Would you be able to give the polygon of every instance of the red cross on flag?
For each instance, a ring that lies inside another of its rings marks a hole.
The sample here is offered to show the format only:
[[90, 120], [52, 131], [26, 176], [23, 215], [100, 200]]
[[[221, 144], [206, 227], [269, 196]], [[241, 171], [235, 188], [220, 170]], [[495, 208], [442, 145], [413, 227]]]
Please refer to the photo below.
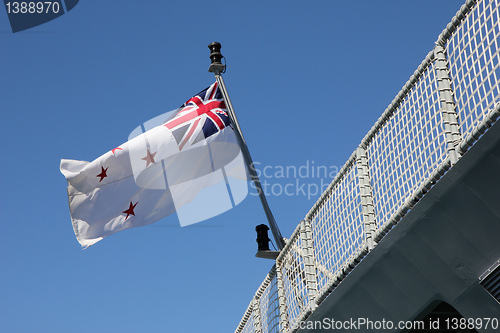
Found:
[[60, 168], [67, 181], [70, 213], [75, 234], [82, 247], [87, 247], [110, 235], [119, 231], [152, 223], [176, 212], [182, 226], [199, 222], [220, 214], [241, 202], [248, 193], [247, 182], [249, 178], [217, 84], [215, 83], [190, 99], [178, 110], [155, 118], [134, 130], [126, 143], [109, 151], [92, 162], [62, 159]]

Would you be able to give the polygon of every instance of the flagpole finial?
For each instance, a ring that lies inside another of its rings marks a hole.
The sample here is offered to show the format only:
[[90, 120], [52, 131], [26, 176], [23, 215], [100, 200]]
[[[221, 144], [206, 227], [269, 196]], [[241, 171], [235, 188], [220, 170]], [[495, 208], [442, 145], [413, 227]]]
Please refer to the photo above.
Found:
[[213, 73], [217, 75], [221, 73], [225, 72], [225, 68], [226, 66], [221, 63], [221, 58], [222, 60], [223, 56], [220, 52], [221, 46], [221, 44], [217, 42], [214, 42], [208, 45], [208, 47], [211, 52], [210, 57], [211, 61], [211, 65], [209, 67], [208, 71]]

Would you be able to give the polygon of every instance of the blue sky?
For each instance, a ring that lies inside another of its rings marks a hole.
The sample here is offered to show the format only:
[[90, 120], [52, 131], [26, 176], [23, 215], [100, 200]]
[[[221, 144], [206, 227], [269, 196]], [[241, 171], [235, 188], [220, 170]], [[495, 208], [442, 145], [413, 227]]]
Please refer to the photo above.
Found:
[[[457, 0], [381, 1], [176, 1], [81, 1], [70, 13], [43, 25], [13, 35], [4, 9], [0, 9], [0, 110], [3, 127], [0, 134], [2, 187], [0, 191], [0, 265], [0, 332], [233, 332], [255, 292], [274, 262], [256, 258], [255, 226], [267, 221], [254, 191], [236, 208], [202, 223], [181, 229], [175, 217], [168, 217], [152, 225], [120, 232], [82, 251], [71, 226], [66, 193], [66, 180], [59, 170], [60, 158], [91, 160], [126, 141], [131, 131], [147, 120], [175, 108], [215, 80], [209, 72], [208, 43], [219, 41], [228, 66], [225, 81], [254, 161], [269, 172], [261, 179], [269, 184], [269, 202], [283, 235], [288, 238], [320, 194], [316, 189], [332, 179], [312, 174], [314, 167], [326, 167], [330, 172], [339, 169], [434, 45], [435, 40], [463, 3]], [[279, 169], [303, 169], [302, 176], [281, 175]], [[279, 193], [289, 183], [294, 195]]]

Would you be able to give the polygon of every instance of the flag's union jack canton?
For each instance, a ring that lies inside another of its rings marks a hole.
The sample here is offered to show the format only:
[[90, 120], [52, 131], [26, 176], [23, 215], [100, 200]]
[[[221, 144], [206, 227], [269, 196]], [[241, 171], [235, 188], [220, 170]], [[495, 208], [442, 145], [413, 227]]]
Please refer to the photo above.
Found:
[[181, 151], [189, 142], [188, 146], [193, 145], [217, 133], [226, 127], [230, 126], [230, 122], [222, 95], [216, 82], [209, 87], [199, 93], [190, 99], [181, 107], [179, 112], [171, 119], [167, 120], [163, 125], [170, 129]]

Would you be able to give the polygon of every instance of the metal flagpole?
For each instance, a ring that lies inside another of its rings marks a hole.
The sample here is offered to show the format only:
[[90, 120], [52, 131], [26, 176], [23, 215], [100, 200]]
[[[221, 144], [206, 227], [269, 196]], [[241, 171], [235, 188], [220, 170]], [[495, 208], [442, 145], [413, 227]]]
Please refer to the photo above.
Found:
[[221, 64], [222, 54], [220, 53], [221, 43], [215, 42], [208, 46], [211, 51], [210, 58], [212, 62], [208, 71], [214, 73], [217, 82], [220, 89], [227, 108], [230, 120], [235, 128], [235, 134], [250, 174], [251, 178], [255, 184], [271, 230], [277, 246], [278, 250], [282, 250], [285, 245], [283, 239], [273, 215], [271, 211], [264, 193], [260, 180], [254, 167], [252, 159], [242, 132], [237, 119], [221, 74], [225, 71], [225, 65]]

